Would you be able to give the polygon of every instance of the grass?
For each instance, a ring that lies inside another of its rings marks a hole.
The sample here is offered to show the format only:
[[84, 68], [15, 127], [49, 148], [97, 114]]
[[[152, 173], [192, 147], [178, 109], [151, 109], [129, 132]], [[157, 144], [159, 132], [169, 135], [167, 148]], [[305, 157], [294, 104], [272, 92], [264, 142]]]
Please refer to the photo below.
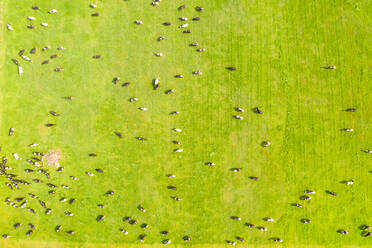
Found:
[[[38, 202], [29, 198], [29, 205], [37, 211], [36, 216], [23, 209], [15, 209], [3, 203], [0, 209], [0, 233], [9, 233], [13, 238], [1, 242], [2, 246], [54, 247], [125, 247], [138, 246], [138, 234], [147, 233], [145, 244], [157, 247], [164, 238], [158, 232], [169, 229], [169, 238], [178, 246], [225, 247], [225, 241], [241, 235], [252, 247], [275, 246], [269, 237], [281, 237], [285, 247], [367, 247], [370, 240], [361, 236], [357, 226], [371, 223], [370, 173], [371, 157], [359, 150], [371, 148], [370, 107], [372, 103], [370, 81], [371, 7], [369, 1], [284, 1], [190, 0], [181, 12], [176, 10], [184, 1], [164, 1], [157, 7], [150, 6], [148, 1], [96, 1], [100, 17], [89, 16], [94, 12], [85, 0], [37, 2], [4, 0], [0, 11], [2, 23], [0, 76], [1, 100], [0, 125], [1, 155], [9, 157], [9, 166], [16, 168], [15, 174], [30, 181], [35, 177], [44, 180], [43, 184], [34, 184], [12, 191], [5, 186], [6, 178], [1, 178], [1, 198], [26, 196], [29, 191], [38, 195], [54, 211], [47, 217]], [[59, 173], [50, 167], [51, 180], [39, 173], [27, 174], [23, 170], [31, 167], [25, 161], [33, 151], [45, 152], [54, 149], [62, 150], [64, 172]], [[290, 207], [307, 188], [316, 190], [317, 194], [301, 209]], [[179, 16], [202, 17], [200, 22], [189, 22], [192, 34], [181, 34]], [[123, 216], [131, 216], [151, 226], [146, 230], [122, 222]], [[26, 49], [26, 55], [33, 46], [38, 49], [30, 64], [17, 56], [19, 49]], [[47, 182], [71, 185], [71, 192], [59, 187], [55, 195], [48, 194]], [[244, 121], [232, 119], [236, 105], [245, 108]], [[243, 222], [250, 222], [268, 227], [268, 231], [248, 230]], [[112, 79], [118, 76], [132, 84], [127, 88], [112, 84]], [[19, 76], [11, 59], [15, 57], [22, 63], [25, 75]], [[75, 236], [53, 232], [58, 223], [66, 230], [76, 230]], [[187, 45], [196, 41], [208, 51], [200, 54]], [[25, 236], [27, 223], [34, 223], [38, 227], [32, 236]], [[35, 30], [26, 29], [29, 15], [37, 17]], [[181, 141], [184, 152], [179, 154], [172, 152], [177, 146], [170, 142], [175, 139]], [[84, 172], [103, 168], [106, 172], [89, 178]], [[59, 203], [59, 199], [64, 196], [78, 199], [76, 204]], [[55, 52], [62, 55], [47, 65], [40, 64]], [[159, 76], [161, 87], [156, 92], [152, 88], [152, 80]], [[264, 115], [254, 114], [250, 109], [258, 106], [263, 109]], [[354, 186], [346, 186], [338, 182], [354, 178]], [[355, 133], [342, 133], [339, 128], [354, 127]], [[325, 190], [334, 190], [340, 195], [335, 198], [325, 194]], [[191, 235], [192, 241], [187, 245], [181, 240], [184, 235]], [[350, 230], [349, 236], [335, 233], [340, 228]], [[341, 110], [356, 106], [359, 112], [347, 113]], [[233, 167], [243, 167], [242, 173], [233, 173], [228, 170]], [[260, 143], [269, 139], [273, 145], [264, 149]], [[100, 214], [107, 216], [102, 224], [94, 220]], [[321, 66], [336, 65], [338, 70], [323, 70]], [[167, 191], [167, 185], [177, 185], [178, 192]], [[206, 10], [199, 14], [192, 7], [202, 5]], [[266, 223], [261, 219], [268, 216], [275, 219], [275, 223]], [[313, 222], [306, 226], [299, 221], [309, 217]], [[147, 208], [146, 214], [137, 210], [138, 203]], [[165, 95], [164, 90], [176, 88], [174, 95]], [[241, 216], [242, 222], [231, 221], [231, 215]], [[217, 165], [211, 169], [203, 164], [209, 160]], [[9, 127], [15, 127], [15, 136], [8, 137]], [[172, 201], [171, 194], [183, 198], [182, 202]], [[6, 31], [6, 23], [11, 23], [16, 31]], [[14, 151], [21, 155], [22, 161], [13, 160]], [[12, 226], [17, 221], [24, 225], [16, 231]], [[124, 237], [118, 228], [126, 228], [130, 233]], [[59, 13], [51, 15], [45, 12], [55, 7]], [[117, 130], [124, 134], [121, 140], [112, 133]], [[49, 110], [56, 110], [62, 116], [52, 117]], [[103, 195], [110, 189], [116, 193], [109, 198]], [[73, 211], [75, 217], [65, 217], [64, 211]], [[38, 25], [42, 20], [50, 24], [47, 29]], [[169, 20], [174, 24], [168, 28], [160, 24]], [[179, 110], [180, 116], [169, 116], [168, 112]], [[172, 172], [178, 176], [172, 180], [164, 176]], [[129, 103], [129, 97], [139, 97], [139, 102]], [[106, 203], [107, 209], [96, 208], [97, 203]], [[41, 6], [40, 12], [30, 9], [33, 4]], [[42, 53], [41, 48], [49, 44], [53, 48]], [[163, 58], [154, 57], [153, 52], [165, 53]], [[226, 66], [237, 66], [236, 72], [226, 70]], [[147, 137], [148, 141], [139, 143], [137, 136]], [[64, 101], [63, 96], [75, 96], [73, 101]], [[139, 19], [145, 23], [141, 27], [132, 23]], [[137, 107], [149, 107], [149, 112], [138, 111]], [[248, 176], [257, 176], [261, 179], [254, 183]], [[161, 35], [168, 37], [163, 42], [155, 41]], [[196, 69], [204, 73], [200, 76], [191, 75]], [[33, 142], [40, 144], [37, 148], [26, 147]], [[171, 128], [182, 128], [182, 133], [174, 133]], [[57, 123], [55, 127], [45, 127], [44, 123]], [[65, 69], [58, 74], [52, 70], [58, 67]], [[103, 56], [98, 60], [91, 59], [96, 53]], [[63, 52], [55, 49], [62, 45], [67, 48]], [[184, 74], [184, 79], [173, 78], [177, 74]], [[97, 153], [97, 158], [88, 157], [88, 153]], [[71, 181], [70, 175], [79, 177], [78, 181]]]

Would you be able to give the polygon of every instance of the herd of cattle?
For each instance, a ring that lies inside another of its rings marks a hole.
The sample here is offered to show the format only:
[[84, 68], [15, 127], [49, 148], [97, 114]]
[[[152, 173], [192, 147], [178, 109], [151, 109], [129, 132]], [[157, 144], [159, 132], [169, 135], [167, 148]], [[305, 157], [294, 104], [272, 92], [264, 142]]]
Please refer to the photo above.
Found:
[[[8, 165], [8, 158], [4, 155], [0, 166], [0, 175], [6, 178], [6, 186], [12, 190], [16, 190], [23, 186], [26, 187], [32, 183], [43, 184], [48, 188], [48, 195], [54, 195], [59, 188], [68, 192], [72, 187], [66, 184], [58, 185], [48, 182], [51, 177], [51, 173], [43, 158], [46, 155], [42, 152], [32, 150], [38, 145], [34, 143], [29, 145], [31, 152], [30, 157], [24, 161], [32, 167], [25, 169], [25, 172], [34, 175], [36, 172], [41, 174], [46, 178], [21, 179], [11, 171], [16, 170]], [[37, 215], [42, 212], [46, 215], [50, 215], [53, 211], [52, 207], [48, 205], [47, 201], [42, 199], [34, 193], [30, 192], [26, 195], [6, 198], [5, 203], [13, 208], [25, 209], [32, 214]], [[177, 27], [185, 34], [192, 33], [187, 22], [189, 19], [195, 22], [202, 20], [199, 16], [189, 18], [181, 15], [178, 19], [183, 23]], [[31, 223], [26, 224], [18, 222], [11, 225], [13, 229], [18, 230], [23, 226], [27, 226], [26, 235], [32, 235], [37, 227]], [[28, 63], [32, 62], [31, 56], [39, 51], [37, 48], [31, 48], [27, 57], [25, 49], [21, 49], [18, 54], [20, 58]], [[80, 232], [65, 227], [61, 224], [57, 224], [54, 229], [55, 232], [60, 232], [64, 229], [66, 234], [73, 235]], [[303, 195], [299, 197], [299, 201], [309, 201], [316, 192], [312, 190], [306, 189]], [[236, 114], [232, 117], [238, 120], [244, 120], [245, 109], [240, 106], [235, 108]], [[268, 231], [267, 227], [248, 222], [244, 222], [245, 226], [251, 229], [255, 228], [261, 231]], [[72, 197], [62, 197], [59, 201], [62, 203], [66, 202], [70, 205], [75, 204], [79, 204], [79, 200]], [[370, 227], [369, 225], [364, 224], [359, 227], [363, 236], [371, 236]], [[130, 225], [134, 225], [138, 224], [138, 220], [129, 216], [125, 216], [122, 220]], [[18, 72], [21, 76], [24, 72], [21, 63], [16, 57], [11, 59], [18, 67]], [[58, 58], [59, 54], [53, 54], [48, 57], [50, 58], [43, 61], [41, 65], [48, 65], [50, 61]], [[94, 172], [86, 171], [86, 175], [92, 177], [97, 173], [104, 173], [103, 169], [97, 168]], [[153, 89], [157, 91], [160, 87], [160, 81], [158, 77], [153, 80]], [[173, 152], [183, 152], [181, 145], [181, 141], [173, 139], [173, 143], [179, 146]], [[99, 215], [95, 218], [97, 222], [105, 222], [106, 215]], [[264, 150], [271, 145], [271, 141], [266, 140], [261, 143]], [[175, 201], [182, 201], [181, 197], [170, 193], [169, 197]], [[178, 191], [177, 187], [172, 184], [166, 187], [173, 193]], [[258, 107], [254, 107], [254, 113], [262, 115], [264, 111]], [[339, 195], [335, 192], [326, 189], [325, 193], [334, 197]], [[354, 185], [354, 179], [344, 180], [344, 185]], [[184, 241], [190, 241], [191, 237], [188, 234], [180, 235]], [[16, 128], [10, 128], [9, 132], [9, 136], [16, 136]], [[108, 190], [104, 197], [111, 197], [116, 193], [112, 190]], [[117, 229], [126, 236], [129, 233], [127, 229], [121, 227]], [[269, 239], [275, 242], [284, 242], [280, 237], [273, 237]], [[304, 204], [296, 202], [291, 204], [293, 207], [302, 208]], [[262, 219], [267, 223], [274, 222], [274, 218], [266, 217]], [[115, 77], [112, 81], [115, 85], [120, 83], [121, 77]], [[113, 131], [118, 138], [123, 138], [122, 131]], [[299, 221], [306, 224], [313, 222], [308, 218], [304, 218]], [[142, 243], [147, 235], [143, 233], [137, 237]], [[49, 113], [54, 117], [59, 118], [60, 114], [53, 110]], [[67, 210], [63, 213], [68, 217], [74, 216], [73, 212]], [[209, 161], [203, 163], [210, 167], [216, 166], [214, 162]], [[349, 234], [348, 230], [340, 229], [336, 231], [341, 234]], [[231, 221], [241, 221], [241, 218], [237, 216], [231, 216]], [[142, 223], [138, 226], [143, 229], [149, 228], [149, 224]], [[14, 160], [23, 160], [17, 153], [13, 153]], [[243, 168], [230, 168], [232, 172], [239, 173]], [[157, 7], [160, 4], [161, 0], [156, 0], [150, 4]], [[237, 235], [235, 239], [240, 242], [244, 242], [245, 238]], [[195, 7], [196, 13], [202, 12], [204, 8], [199, 6]], [[193, 42], [187, 45], [194, 47], [199, 47], [199, 42]], [[128, 101], [132, 103], [138, 101], [138, 97], [131, 97]], [[166, 176], [171, 180], [177, 176], [169, 172]], [[140, 20], [135, 20], [133, 24], [140, 25], [144, 25], [144, 22]], [[46, 123], [44, 126], [52, 128], [57, 125], [54, 123]], [[146, 210], [142, 205], [138, 205], [137, 209], [142, 212], [146, 212]], [[232, 66], [225, 68], [230, 71], [238, 71], [236, 67]], [[229, 239], [225, 242], [236, 246], [236, 241]], [[154, 52], [154, 56], [161, 57], [165, 55], [161, 52]], [[35, 22], [36, 18], [28, 15], [27, 19], [31, 22]], [[169, 89], [164, 93], [169, 94], [174, 93], [177, 89]], [[162, 243], [167, 244], [171, 243], [171, 239], [162, 239]], [[31, 6], [32, 11], [41, 11], [38, 6]], [[95, 18], [100, 16], [100, 12], [95, 12], [90, 15]], [[165, 237], [170, 231], [164, 230], [159, 233]], [[183, 5], [178, 8], [178, 12], [184, 10], [188, 5]], [[42, 52], [52, 49], [49, 45], [41, 49]], [[106, 204], [98, 203], [97, 208], [106, 208]], [[64, 100], [74, 100], [73, 96], [64, 96]], [[169, 115], [179, 115], [180, 111], [171, 111]], [[52, 9], [47, 12], [53, 14], [59, 13], [56, 9]], [[166, 40], [166, 36], [159, 36], [156, 41]], [[166, 21], [161, 24], [170, 27], [172, 22]], [[35, 29], [35, 24], [30, 23], [26, 28]], [[9, 23], [7, 27], [9, 31], [14, 31], [13, 26]], [[140, 141], [144, 142], [148, 140], [143, 137], [135, 137]], [[198, 48], [197, 52], [206, 52], [207, 48]], [[198, 70], [191, 73], [195, 75], [202, 75], [201, 71]], [[352, 108], [345, 110], [348, 112], [356, 112], [357, 108]], [[350, 128], [345, 128], [341, 131], [352, 132], [355, 131]], [[139, 107], [138, 109], [142, 111], [148, 111], [148, 107]], [[64, 168], [60, 166], [55, 170], [58, 172], [63, 172]], [[78, 180], [78, 177], [70, 175], [72, 182]], [[120, 85], [126, 87], [130, 86], [130, 82], [125, 82]], [[102, 55], [93, 55], [92, 59], [100, 59]], [[58, 67], [53, 70], [57, 72], [62, 72], [63, 68]], [[181, 128], [173, 128], [173, 132], [182, 132]], [[93, 9], [99, 9], [96, 4], [88, 5]], [[259, 181], [259, 178], [255, 176], [248, 177], [255, 181]], [[336, 66], [327, 66], [323, 69], [336, 69]], [[6, 233], [1, 236], [4, 238], [8, 238], [12, 236]], [[39, 24], [44, 27], [48, 27], [48, 23], [44, 22]], [[183, 78], [182, 73], [174, 76], [176, 78]], [[61, 46], [57, 48], [61, 53], [65, 48]], [[35, 204], [41, 205], [41, 211], [36, 208]], [[94, 158], [96, 154], [92, 153], [87, 155]], [[372, 153], [372, 150], [363, 150], [367, 153]]]

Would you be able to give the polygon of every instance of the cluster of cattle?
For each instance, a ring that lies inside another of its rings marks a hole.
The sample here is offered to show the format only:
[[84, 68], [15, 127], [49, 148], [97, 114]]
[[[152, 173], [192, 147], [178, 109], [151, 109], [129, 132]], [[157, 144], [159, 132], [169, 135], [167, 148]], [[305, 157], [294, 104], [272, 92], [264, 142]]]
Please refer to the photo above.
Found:
[[[15, 208], [25, 209], [32, 214], [39, 214], [37, 208], [31, 205], [39, 204], [45, 215], [50, 215], [53, 209], [47, 206], [49, 204], [33, 193], [29, 192], [28, 195], [13, 198], [9, 197], [5, 200], [6, 204]], [[11, 173], [14, 168], [7, 166], [8, 158], [4, 156], [0, 165], [0, 175], [8, 179], [6, 185], [12, 190], [19, 189], [20, 184], [26, 186], [32, 184], [31, 182], [21, 179], [15, 174]], [[32, 151], [32, 156], [24, 161], [35, 167], [25, 169], [24, 172], [32, 174], [37, 172], [45, 176], [46, 180], [51, 179], [51, 172], [45, 166], [45, 162], [43, 161], [44, 153], [36, 151]], [[32, 183], [44, 184], [48, 187], [48, 194], [52, 195], [56, 194], [56, 189], [61, 188], [64, 190], [72, 190], [68, 184], [56, 185], [38, 178], [32, 178]], [[232, 117], [238, 120], [244, 120], [244, 116], [245, 110], [241, 107], [236, 107], [234, 111], [238, 112]], [[304, 195], [300, 196], [299, 200], [306, 201], [313, 198], [309, 195], [314, 195], [316, 191], [306, 190]], [[62, 203], [68, 202], [69, 206], [78, 202], [74, 197], [63, 197], [58, 201]], [[261, 231], [267, 231], [268, 229], [261, 225], [256, 226], [254, 223], [245, 222], [245, 226], [249, 228], [255, 228]], [[363, 236], [371, 236], [370, 226], [366, 225], [359, 226]], [[123, 222], [133, 225], [139, 224], [137, 220], [129, 216], [123, 218]], [[22, 59], [28, 62], [32, 62], [31, 58], [25, 54], [25, 49], [21, 49], [18, 54]], [[189, 23], [183, 23], [177, 27], [182, 28], [182, 33], [191, 33], [191, 29], [184, 29], [190, 27]], [[60, 56], [57, 54], [52, 54], [49, 59], [45, 60], [40, 64], [46, 65]], [[18, 66], [19, 75], [23, 75], [23, 69], [19, 61], [15, 57], [11, 60]], [[36, 227], [32, 223], [28, 223], [29, 228], [26, 232], [26, 235], [32, 235]], [[153, 89], [157, 90], [161, 87], [159, 78], [153, 79]], [[106, 216], [101, 214], [96, 217], [96, 222], [105, 222]], [[177, 186], [169, 185], [166, 188], [172, 192], [178, 192]], [[182, 198], [172, 194], [169, 197], [175, 201], [182, 201]], [[111, 197], [116, 193], [112, 190], [105, 192], [105, 197]], [[68, 217], [73, 217], [74, 213], [67, 209], [63, 213]], [[262, 115], [263, 111], [256, 106], [253, 110], [256, 114]], [[146, 229], [151, 226], [145, 222], [139, 225], [141, 229]], [[284, 241], [278, 237], [273, 237], [269, 240], [280, 243]], [[59, 223], [54, 229], [55, 232], [59, 232], [64, 228]], [[264, 147], [271, 146], [271, 142], [266, 140], [260, 144]], [[23, 224], [18, 222], [13, 224], [13, 228], [18, 230]], [[355, 181], [351, 179], [342, 182], [347, 185], [353, 185]], [[187, 22], [190, 18], [183, 16], [179, 17], [180, 22]], [[147, 236], [146, 234], [140, 234], [138, 238], [142, 243]], [[123, 139], [123, 134], [119, 131], [114, 131], [114, 135]], [[138, 205], [137, 209], [142, 212], [146, 213], [146, 209], [142, 205]], [[119, 83], [121, 78], [116, 76], [112, 81], [115, 85]], [[167, 89], [164, 94], [170, 94], [175, 93], [176, 89]], [[302, 218], [301, 222], [307, 224], [313, 222], [307, 218]], [[161, 0], [156, 0], [150, 4], [157, 7], [160, 4]], [[55, 111], [49, 111], [54, 118], [61, 115]], [[71, 235], [75, 234], [75, 230], [67, 229], [65, 233]], [[130, 97], [129, 102], [133, 103], [139, 100], [137, 97]], [[237, 216], [230, 216], [233, 221], [241, 221], [241, 218]], [[266, 217], [262, 219], [266, 222], [274, 222], [273, 218]], [[121, 228], [118, 230], [125, 235], [129, 233], [127, 229]], [[333, 196], [338, 196], [336, 192], [327, 190], [326, 193]], [[171, 243], [171, 239], [162, 239], [162, 244], [167, 244]], [[163, 52], [155, 52], [154, 55], [158, 57], [164, 57]], [[183, 147], [177, 147], [173, 151], [178, 153], [183, 151]], [[240, 172], [243, 168], [231, 168], [231, 172]], [[292, 206], [302, 208], [303, 204], [293, 202]], [[342, 234], [349, 234], [347, 230], [341, 229], [336, 231]], [[10, 127], [9, 136], [15, 135], [15, 129]], [[16, 153], [12, 154], [17, 161], [23, 159]], [[215, 162], [205, 162], [205, 165], [212, 167], [215, 166]], [[90, 171], [86, 171], [86, 175], [92, 177], [97, 175]], [[190, 236], [186, 235], [181, 238], [185, 241], [191, 241]], [[144, 21], [137, 20], [133, 22], [138, 25], [144, 25]], [[171, 129], [176, 133], [181, 133], [183, 129], [177, 128]], [[192, 42], [188, 46], [198, 47], [200, 43]], [[29, 54], [36, 54], [37, 48], [31, 48]], [[240, 236], [235, 236], [236, 240], [244, 242], [244, 238]], [[159, 233], [164, 236], [168, 235], [169, 231], [164, 230]], [[202, 75], [202, 71], [198, 70], [193, 72], [194, 75]], [[200, 21], [201, 17], [192, 17], [191, 21]], [[202, 52], [207, 51], [207, 48], [199, 48], [195, 51]], [[51, 128], [57, 124], [52, 123], [48, 123], [44, 125]], [[178, 8], [179, 12], [186, 8], [188, 5], [183, 5]], [[161, 23], [166, 26], [170, 26], [173, 24], [169, 21]], [[159, 42], [165, 40], [167, 36], [162, 36], [157, 39]], [[352, 132], [355, 131], [350, 128], [345, 128], [341, 131]], [[32, 16], [28, 16], [28, 20], [32, 22], [37, 19]], [[57, 167], [56, 172], [63, 172], [64, 167]], [[256, 182], [260, 179], [255, 176], [248, 177]], [[231, 240], [225, 242], [231, 245], [236, 245], [236, 242]], [[52, 9], [47, 12], [53, 14], [57, 13], [57, 9]], [[46, 46], [40, 50], [45, 51], [51, 49], [51, 46]], [[345, 110], [349, 112], [356, 112], [358, 109], [353, 108]], [[94, 171], [98, 173], [104, 173], [103, 169], [98, 168]], [[142, 111], [148, 111], [148, 107], [137, 107]], [[178, 115], [180, 111], [172, 111], [169, 115]], [[180, 140], [173, 140], [172, 142], [177, 145], [181, 145]], [[167, 178], [176, 178], [175, 174], [167, 174]], [[107, 206], [103, 204], [97, 204], [97, 207], [103, 209]], [[63, 71], [63, 68], [58, 67], [53, 70], [57, 72]], [[126, 82], [120, 85], [126, 87], [130, 86], [130, 82]], [[13, 31], [13, 25], [7, 24], [8, 30]], [[197, 5], [196, 11], [202, 11], [205, 9]], [[92, 59], [100, 59], [102, 55], [94, 55]], [[237, 67], [226, 67], [231, 71], [236, 71]], [[148, 141], [143, 137], [135, 137], [140, 141]], [[336, 66], [326, 66], [325, 69], [336, 69]], [[28, 24], [27, 28], [33, 29], [36, 27], [32, 24]], [[95, 17], [101, 16], [98, 12], [90, 14]], [[32, 10], [40, 10], [39, 6], [32, 6]], [[69, 100], [73, 100], [73, 96], [67, 96], [63, 98]], [[28, 146], [32, 149], [38, 145], [33, 143]], [[174, 76], [176, 78], [183, 78], [182, 73]], [[10, 234], [3, 234], [2, 238], [9, 238]], [[90, 4], [91, 8], [96, 9], [98, 5]], [[79, 179], [75, 176], [69, 176], [74, 181]], [[89, 157], [96, 157], [96, 154], [90, 153]], [[42, 22], [41, 25], [47, 27], [48, 23]], [[372, 153], [372, 150], [363, 150], [367, 153]], [[62, 45], [58, 50], [63, 50], [65, 49]]]

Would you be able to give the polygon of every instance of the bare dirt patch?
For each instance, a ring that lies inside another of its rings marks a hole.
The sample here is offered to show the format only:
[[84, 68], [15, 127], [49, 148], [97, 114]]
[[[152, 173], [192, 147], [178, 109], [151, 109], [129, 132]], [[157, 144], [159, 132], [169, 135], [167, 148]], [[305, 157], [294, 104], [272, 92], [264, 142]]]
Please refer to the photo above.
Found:
[[47, 163], [49, 166], [53, 166], [58, 167], [60, 166], [59, 161], [62, 157], [62, 154], [60, 150], [52, 150], [45, 154], [43, 158]]

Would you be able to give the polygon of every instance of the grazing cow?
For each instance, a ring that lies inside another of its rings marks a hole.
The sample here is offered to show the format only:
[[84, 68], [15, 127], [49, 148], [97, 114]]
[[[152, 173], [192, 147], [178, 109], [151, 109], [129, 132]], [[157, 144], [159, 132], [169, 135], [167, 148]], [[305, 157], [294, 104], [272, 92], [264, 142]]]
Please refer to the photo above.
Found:
[[174, 152], [183, 152], [183, 149], [179, 148], [175, 149], [174, 148]]
[[68, 216], [72, 217], [74, 214], [71, 212], [65, 212], [65, 215]]
[[242, 242], [245, 242], [245, 239], [239, 236], [236, 236], [236, 239]]
[[302, 205], [297, 203], [294, 203], [290, 205], [297, 207], [302, 208]]
[[65, 50], [66, 48], [62, 46], [61, 46], [56, 49], [60, 50]]
[[143, 21], [139, 20], [137, 20], [136, 19], [135, 24], [142, 25], [143, 23]]
[[249, 180], [250, 179], [257, 181], [259, 180], [259, 178], [254, 176], [249, 176]]
[[106, 206], [102, 204], [98, 204], [97, 206], [101, 208], [106, 208]]
[[30, 20], [35, 20], [36, 18], [32, 16], [28, 16], [27, 19]]
[[113, 83], [116, 84], [120, 81], [120, 77], [116, 77], [113, 79]]
[[111, 191], [106, 192], [106, 196], [112, 196], [114, 193], [114, 191], [109, 190]]
[[170, 178], [175, 178], [177, 176], [173, 174], [167, 174], [166, 176]]
[[305, 190], [304, 193], [309, 194], [315, 194], [316, 192], [312, 190]]
[[96, 13], [94, 13], [90, 16], [97, 17], [100, 15], [97, 11]]
[[32, 6], [32, 9], [34, 10], [38, 10], [41, 9], [37, 6]]
[[96, 59], [100, 59], [101, 57], [101, 55], [95, 55], [91, 58]]
[[198, 17], [195, 17], [191, 20], [196, 21], [198, 21], [202, 18]]
[[62, 228], [62, 225], [57, 225], [55, 229], [55, 232], [59, 232]]
[[44, 22], [40, 24], [41, 26], [45, 27], [49, 26], [47, 25], [49, 24]]
[[171, 240], [167, 239], [166, 239], [161, 242], [164, 244], [170, 244], [171, 242]]
[[137, 220], [132, 219], [132, 221], [131, 219], [128, 223], [132, 225], [136, 225], [138, 223]]
[[138, 210], [139, 210], [143, 212], [147, 212], [145, 211], [147, 210], [140, 205], [137, 206]]
[[368, 230], [372, 227], [367, 225], [366, 225], [362, 225], [358, 228], [361, 230]]
[[242, 120], [245, 118], [243, 116], [237, 115], [232, 116], [236, 119]]
[[354, 129], [350, 128], [343, 128], [345, 129], [341, 129], [341, 131], [350, 132], [354, 132]]
[[228, 240], [226, 240], [226, 243], [231, 244], [229, 245], [235, 246], [236, 244], [236, 242]]
[[13, 225], [14, 229], [16, 229], [20, 227], [21, 225], [21, 223], [17, 223]]
[[156, 6], [160, 5], [159, 4], [159, 2], [152, 2], [151, 5]]
[[275, 219], [271, 218], [265, 217], [267, 218], [262, 219], [268, 222], [274, 222], [274, 220]]
[[179, 75], [175, 75], [174, 77], [177, 78], [181, 78], [185, 77], [181, 74], [177, 74]]
[[54, 111], [50, 111], [49, 113], [54, 116], [59, 116], [59, 114], [58, 113]]
[[45, 214], [48, 215], [52, 212], [52, 209], [48, 209], [50, 208], [46, 209]]
[[11, 236], [7, 234], [3, 234], [2, 237], [6, 239], [11, 237]]
[[182, 10], [186, 8], [187, 6], [188, 5], [183, 5], [179, 7], [178, 6], [178, 10]]
[[171, 196], [172, 199], [176, 201], [182, 201], [182, 199], [180, 198]]
[[25, 49], [21, 49], [23, 50], [20, 50], [18, 54], [19, 56], [23, 56], [23, 55], [25, 51]]
[[139, 235], [139, 238], [141, 242], [145, 242], [144, 241], [147, 235], [146, 234], [143, 234]]
[[132, 218], [128, 216], [126, 217], [125, 218], [124, 216], [123, 221], [128, 221], [132, 220]]
[[181, 142], [179, 141], [173, 140], [172, 143], [179, 145], [181, 145]]
[[21, 75], [23, 74], [23, 69], [20, 65], [18, 68], [18, 74]]
[[369, 153], [372, 154], [372, 150], [364, 150], [365, 153]]
[[94, 176], [94, 174], [88, 171], [85, 173], [89, 176]]
[[73, 235], [75, 234], [75, 231], [71, 230], [65, 232], [68, 234]]
[[231, 66], [233, 67], [227, 67], [228, 70], [232, 71], [236, 71], [237, 69], [238, 68]]
[[147, 139], [142, 137], [137, 137], [138, 140], [143, 141], [147, 141]]
[[130, 102], [138, 101], [138, 98], [134, 97], [132, 98], [130, 98], [129, 101]]
[[48, 45], [49, 46], [45, 46], [43, 49], [42, 47], [42, 51], [44, 51], [49, 49], [52, 48]]
[[76, 202], [76, 199], [72, 198], [69, 200], [69, 204], [72, 204]]
[[214, 166], [216, 164], [213, 162], [206, 162], [205, 165], [210, 166]]
[[263, 114], [263, 111], [262, 111], [257, 107], [254, 109], [255, 113], [259, 114]]
[[56, 67], [55, 72], [60, 72], [64, 70], [63, 68], [57, 68]]
[[242, 219], [240, 217], [236, 216], [232, 216], [230, 217], [232, 220], [236, 220], [240, 221]]
[[94, 170], [98, 171], [97, 172], [101, 173], [105, 172], [101, 169], [98, 168]]
[[205, 9], [203, 7], [197, 6], [194, 8], [198, 11], [203, 11]]
[[171, 22], [164, 22], [163, 25], [166, 26], [170, 26], [171, 24]]
[[245, 225], [250, 228], [254, 228], [256, 226], [254, 224], [250, 223], [246, 223], [243, 225]]
[[267, 231], [267, 228], [266, 227], [258, 226], [257, 229], [261, 231]]
[[354, 180], [348, 180], [350, 181], [345, 181], [345, 184], [348, 185], [353, 185], [354, 184]]
[[130, 82], [126, 82], [121, 85], [123, 87], [128, 87], [130, 84]]
[[28, 224], [31, 229], [35, 229], [35, 226], [31, 223]]
[[189, 26], [189, 24], [187, 23], [185, 23], [181, 25], [180, 24], [179, 28], [184, 28]]
[[12, 26], [10, 25], [12, 24], [7, 24], [7, 28], [9, 31], [13, 31], [14, 30]]
[[195, 42], [191, 43], [190, 42], [190, 46], [199, 46], [199, 43]]
[[42, 65], [47, 64], [49, 64], [50, 61], [48, 60], [46, 60], [42, 62]]
[[99, 217], [98, 215], [96, 219], [98, 223], [99, 222], [100, 222], [104, 220], [105, 218], [105, 216], [103, 215], [99, 215]]
[[30, 51], [31, 54], [35, 54], [36, 52], [36, 48], [32, 48]]
[[44, 125], [47, 127], [51, 127], [57, 125], [55, 124], [48, 123]]
[[97, 5], [92, 3], [89, 5], [91, 8], [97, 8]]
[[372, 235], [371, 232], [368, 232], [363, 235], [364, 237], [368, 237]]
[[12, 57], [12, 61], [18, 66], [20, 66], [20, 64], [17, 59], [13, 58]]
[[184, 236], [183, 239], [186, 243], [187, 242], [191, 240], [192, 239], [188, 236]]
[[311, 220], [309, 219], [301, 219], [301, 222], [304, 223], [311, 223]]
[[7, 135], [11, 136], [14, 135], [15, 131], [15, 129], [14, 128], [10, 128], [9, 130], [9, 134]]
[[176, 132], [182, 132], [182, 130], [178, 128], [173, 128], [172, 130]]
[[338, 194], [332, 191], [326, 190], [326, 193], [334, 196], [338, 196]]
[[55, 9], [51, 9], [53, 10], [49, 10], [48, 13], [50, 14], [57, 13], [57, 10]]
[[231, 168], [230, 171], [234, 172], [238, 172], [242, 170], [242, 168]]
[[271, 142], [269, 141], [264, 141], [262, 144], [263, 147], [267, 147], [271, 145]]
[[186, 17], [180, 17], [178, 18], [182, 21], [187, 21], [189, 19]]
[[175, 111], [174, 111], [169, 114], [171, 115], [177, 115], [181, 112]]
[[168, 236], [169, 232], [164, 230], [164, 231], [159, 232], [161, 233], [161, 234], [166, 236], [167, 234]]
[[200, 70], [198, 70], [192, 73], [195, 75], [202, 75], [202, 72]]
[[302, 200], [310, 200], [311, 198], [311, 197], [307, 195], [304, 195], [299, 198]]
[[39, 200], [40, 205], [44, 208], [47, 208], [45, 202], [41, 200]]
[[171, 89], [167, 91], [166, 90], [165, 94], [170, 94], [175, 92], [175, 89]]
[[208, 49], [204, 48], [200, 48], [195, 51], [202, 52], [204, 52]]
[[184, 30], [183, 33], [187, 34], [191, 33], [191, 30]]
[[235, 107], [235, 110], [238, 112], [245, 112], [245, 110], [244, 109], [239, 107]]
[[27, 28], [31, 29], [35, 29], [35, 26], [33, 25], [27, 25]]
[[349, 108], [344, 111], [351, 112], [355, 112], [358, 110], [355, 108]]
[[78, 180], [78, 178], [74, 176], [70, 176], [71, 179], [74, 180]]
[[145, 107], [139, 107], [141, 108], [137, 108], [142, 111], [147, 111], [149, 109]]
[[129, 232], [124, 229], [120, 229], [121, 232], [125, 235], [129, 234], [127, 233]]
[[348, 231], [343, 229], [340, 229], [336, 231], [339, 233], [345, 235], [349, 233]]
[[336, 66], [324, 66], [326, 67], [322, 67], [325, 69], [336, 69]]
[[149, 225], [145, 223], [143, 223], [142, 225], [141, 223], [141, 228], [145, 229], [149, 227]]
[[167, 38], [164, 36], [162, 36], [158, 38], [158, 41], [161, 41]]
[[164, 56], [164, 54], [162, 53], [155, 53], [155, 56], [160, 57]]
[[33, 231], [32, 230], [28, 230], [26, 233], [27, 236], [28, 234], [28, 236], [33, 234]]
[[278, 238], [274, 238], [273, 241], [276, 242], [282, 243], [284, 241], [282, 239]]

